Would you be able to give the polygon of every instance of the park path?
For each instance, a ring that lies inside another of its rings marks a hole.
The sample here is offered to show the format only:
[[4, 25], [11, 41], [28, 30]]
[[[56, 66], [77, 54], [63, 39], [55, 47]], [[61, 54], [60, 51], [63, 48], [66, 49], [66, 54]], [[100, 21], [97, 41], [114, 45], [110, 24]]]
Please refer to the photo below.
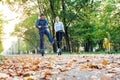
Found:
[[37, 54], [32, 54], [28, 55], [24, 54], [26, 55], [16, 55], [4, 56], [4, 60], [1, 62], [0, 63], [0, 80], [120, 80], [120, 55], [116, 54], [64, 54], [60, 56], [53, 54], [55, 55], [48, 55], [46, 54], [43, 58], [41, 55]]

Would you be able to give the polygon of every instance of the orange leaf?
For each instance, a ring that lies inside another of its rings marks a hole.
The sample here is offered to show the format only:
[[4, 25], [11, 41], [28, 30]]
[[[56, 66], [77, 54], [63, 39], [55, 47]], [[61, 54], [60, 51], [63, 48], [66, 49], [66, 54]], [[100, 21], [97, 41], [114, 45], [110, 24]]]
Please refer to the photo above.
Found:
[[48, 71], [47, 70], [44, 74], [44, 76], [45, 78], [51, 75], [52, 75], [52, 73]]
[[85, 69], [89, 67], [85, 66], [87, 65], [83, 65], [82, 64], [81, 69]]
[[108, 61], [107, 60], [103, 60], [102, 63], [103, 65], [107, 65], [108, 63]]
[[34, 62], [34, 65], [37, 65], [41, 62], [38, 60]]
[[47, 68], [52, 69], [53, 69], [53, 68], [50, 63], [49, 65], [48, 63]]
[[34, 71], [38, 70], [39, 68], [39, 66], [33, 66], [32, 69]]
[[0, 78], [0, 80], [8, 80], [5, 78]]
[[27, 80], [35, 80], [32, 78], [27, 78]]

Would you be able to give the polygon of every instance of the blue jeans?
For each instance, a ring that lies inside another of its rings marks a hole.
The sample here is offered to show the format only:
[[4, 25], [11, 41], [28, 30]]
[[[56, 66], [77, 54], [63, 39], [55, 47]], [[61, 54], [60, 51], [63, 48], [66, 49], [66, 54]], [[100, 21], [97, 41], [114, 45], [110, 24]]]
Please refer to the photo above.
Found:
[[53, 42], [53, 38], [52, 37], [47, 29], [43, 29], [45, 30], [41, 30], [39, 31], [40, 39], [40, 50], [44, 51], [44, 34], [46, 34], [48, 38], [51, 43]]

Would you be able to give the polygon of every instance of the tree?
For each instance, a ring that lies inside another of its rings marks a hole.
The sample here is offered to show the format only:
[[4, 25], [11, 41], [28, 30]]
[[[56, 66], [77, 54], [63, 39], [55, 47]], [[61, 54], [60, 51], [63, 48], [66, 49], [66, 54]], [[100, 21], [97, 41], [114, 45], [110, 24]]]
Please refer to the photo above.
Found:
[[[93, 2], [93, 0], [91, 0], [89, 1], [84, 4], [84, 3], [83, 1], [83, 5], [82, 7], [78, 13], [79, 13], [76, 18], [76, 19], [69, 29], [70, 38], [72, 42], [70, 43], [74, 44], [75, 43], [84, 45], [85, 49], [85, 51], [91, 51], [93, 47], [95, 47], [98, 43], [101, 50], [102, 48], [102, 43], [104, 38], [106, 37], [112, 40], [112, 39], [116, 41], [119, 41], [117, 40], [119, 35], [115, 36], [115, 35], [114, 31], [115, 32], [118, 30], [116, 29], [120, 30], [118, 29], [120, 28], [114, 28], [112, 24], [117, 23], [117, 26], [120, 24], [118, 24], [119, 21], [118, 18], [117, 18], [113, 18], [118, 20], [113, 20], [114, 19], [110, 17], [113, 16], [113, 12], [114, 14], [117, 10], [117, 12], [119, 15], [118, 8], [116, 8], [114, 1], [110, 1], [108, 0], [104, 1], [100, 2], [102, 1], [97, 1]], [[114, 16], [115, 17], [117, 16], [118, 17], [118, 15], [114, 15]], [[79, 48], [79, 45], [75, 45], [78, 46]], [[73, 10], [72, 8], [71, 10]], [[118, 22], [115, 22], [117, 21], [118, 21]], [[76, 34], [76, 38], [75, 36]]]

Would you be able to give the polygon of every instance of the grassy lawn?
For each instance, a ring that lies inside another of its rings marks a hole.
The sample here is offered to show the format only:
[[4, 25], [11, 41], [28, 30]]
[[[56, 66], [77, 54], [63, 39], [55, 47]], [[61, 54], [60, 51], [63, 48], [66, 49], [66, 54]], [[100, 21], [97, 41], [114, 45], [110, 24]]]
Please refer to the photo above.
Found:
[[[101, 51], [97, 52], [62, 52], [62, 54], [120, 54], [120, 51], [116, 52], [115, 51], [111, 51], [110, 53], [104, 51]], [[52, 54], [53, 55], [58, 53], [50, 52], [52, 53], [46, 53], [48, 54]]]

